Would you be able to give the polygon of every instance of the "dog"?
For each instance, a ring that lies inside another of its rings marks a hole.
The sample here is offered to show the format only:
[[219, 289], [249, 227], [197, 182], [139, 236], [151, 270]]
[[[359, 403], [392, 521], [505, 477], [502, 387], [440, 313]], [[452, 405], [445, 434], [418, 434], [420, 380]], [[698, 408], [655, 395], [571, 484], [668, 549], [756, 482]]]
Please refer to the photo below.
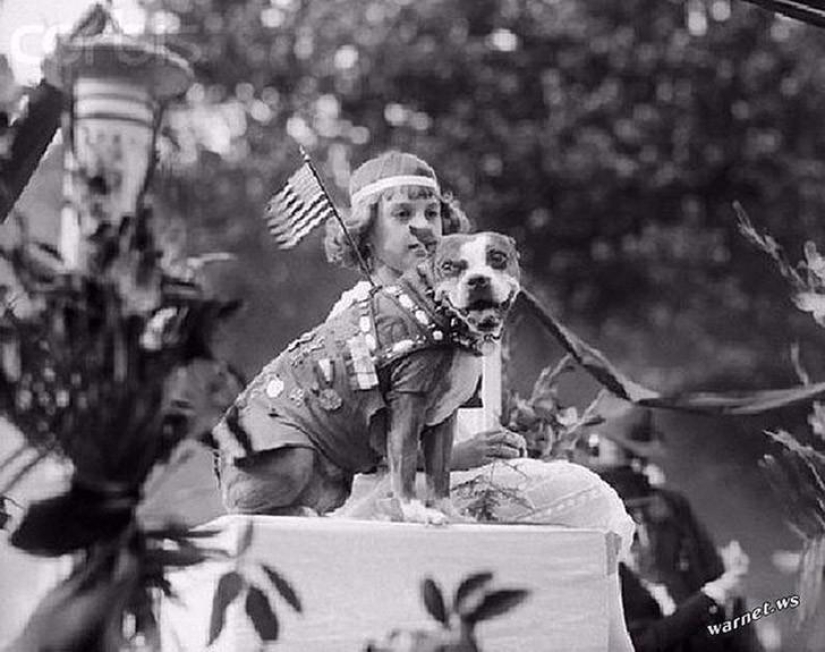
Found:
[[[225, 502], [231, 511], [277, 514], [327, 513], [347, 499], [354, 473], [373, 471], [383, 460], [388, 466], [393, 517], [397, 520], [438, 524], [455, 516], [450, 503], [450, 457], [458, 408], [474, 396], [481, 376], [481, 356], [492, 352], [503, 331], [505, 319], [520, 289], [518, 256], [514, 241], [500, 233], [488, 232], [435, 237], [416, 234], [427, 249], [428, 257], [393, 285], [365, 291], [349, 308], [300, 337], [266, 367], [241, 394], [212, 433], [221, 450], [221, 478]], [[422, 452], [427, 489], [424, 501], [416, 496], [415, 485], [419, 448]]]

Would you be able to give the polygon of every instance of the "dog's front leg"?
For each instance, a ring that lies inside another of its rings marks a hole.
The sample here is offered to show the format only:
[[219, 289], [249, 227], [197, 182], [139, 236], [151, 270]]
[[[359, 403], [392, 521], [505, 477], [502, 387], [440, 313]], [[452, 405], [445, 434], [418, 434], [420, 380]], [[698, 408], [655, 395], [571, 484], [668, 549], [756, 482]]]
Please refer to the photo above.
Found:
[[405, 521], [434, 524], [441, 524], [447, 521], [443, 512], [426, 507], [416, 496], [415, 485], [420, 437], [423, 430], [428, 401], [425, 394], [403, 392], [395, 395], [390, 402], [387, 442], [387, 458], [389, 469], [392, 496], [400, 511], [401, 518]]
[[450, 459], [457, 420], [455, 414], [443, 422], [426, 430], [422, 442], [427, 488], [427, 506], [435, 506], [449, 500], [450, 494]]

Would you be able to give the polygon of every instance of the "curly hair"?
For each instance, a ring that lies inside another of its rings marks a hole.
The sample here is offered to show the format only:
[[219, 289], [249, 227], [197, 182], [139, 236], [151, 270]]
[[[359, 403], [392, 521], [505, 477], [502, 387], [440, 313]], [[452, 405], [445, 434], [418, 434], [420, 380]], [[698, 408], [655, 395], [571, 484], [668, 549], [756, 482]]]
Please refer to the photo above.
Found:
[[[444, 235], [469, 231], [469, 221], [456, 200], [448, 193], [439, 196], [433, 189], [419, 186], [402, 186], [371, 195], [360, 201], [342, 218], [355, 246], [368, 266], [372, 265], [372, 254], [368, 242], [378, 211], [381, 200], [391, 198], [395, 193], [403, 192], [411, 199], [427, 199], [435, 197], [439, 200], [441, 208], [442, 231]], [[435, 171], [425, 161], [411, 154], [395, 151], [389, 151], [368, 161], [355, 170], [350, 181], [350, 196], [370, 183], [382, 178], [399, 175], [419, 175], [436, 179]], [[326, 255], [329, 262], [353, 268], [358, 266], [358, 258], [354, 248], [336, 220], [327, 220], [324, 244]]]

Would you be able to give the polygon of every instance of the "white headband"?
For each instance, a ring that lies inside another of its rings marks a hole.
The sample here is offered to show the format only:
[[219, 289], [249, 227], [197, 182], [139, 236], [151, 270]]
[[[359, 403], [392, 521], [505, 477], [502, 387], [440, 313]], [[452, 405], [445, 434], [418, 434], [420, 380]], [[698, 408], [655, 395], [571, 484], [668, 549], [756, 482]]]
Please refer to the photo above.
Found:
[[365, 186], [353, 194], [349, 205], [353, 206], [360, 201], [369, 196], [390, 188], [410, 185], [430, 188], [440, 194], [439, 184], [432, 178], [426, 176], [414, 175], [401, 175], [381, 179]]

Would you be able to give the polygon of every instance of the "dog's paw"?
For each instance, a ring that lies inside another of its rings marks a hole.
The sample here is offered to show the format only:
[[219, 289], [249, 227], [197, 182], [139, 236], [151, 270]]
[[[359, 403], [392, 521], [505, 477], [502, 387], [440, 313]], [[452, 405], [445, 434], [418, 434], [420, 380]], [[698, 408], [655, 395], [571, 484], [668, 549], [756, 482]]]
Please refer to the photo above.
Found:
[[443, 511], [425, 506], [420, 500], [413, 500], [411, 501], [400, 501], [399, 507], [403, 521], [431, 525], [444, 525], [448, 523], [450, 519]]
[[426, 504], [429, 508], [434, 509], [444, 514], [448, 522], [456, 524], [476, 523], [477, 521], [456, 507], [450, 498], [443, 498], [429, 501]]
[[444, 514], [449, 523], [471, 523], [475, 522], [474, 519], [463, 513], [457, 508], [449, 498], [445, 498], [434, 501], [430, 506], [431, 508], [439, 511]]

